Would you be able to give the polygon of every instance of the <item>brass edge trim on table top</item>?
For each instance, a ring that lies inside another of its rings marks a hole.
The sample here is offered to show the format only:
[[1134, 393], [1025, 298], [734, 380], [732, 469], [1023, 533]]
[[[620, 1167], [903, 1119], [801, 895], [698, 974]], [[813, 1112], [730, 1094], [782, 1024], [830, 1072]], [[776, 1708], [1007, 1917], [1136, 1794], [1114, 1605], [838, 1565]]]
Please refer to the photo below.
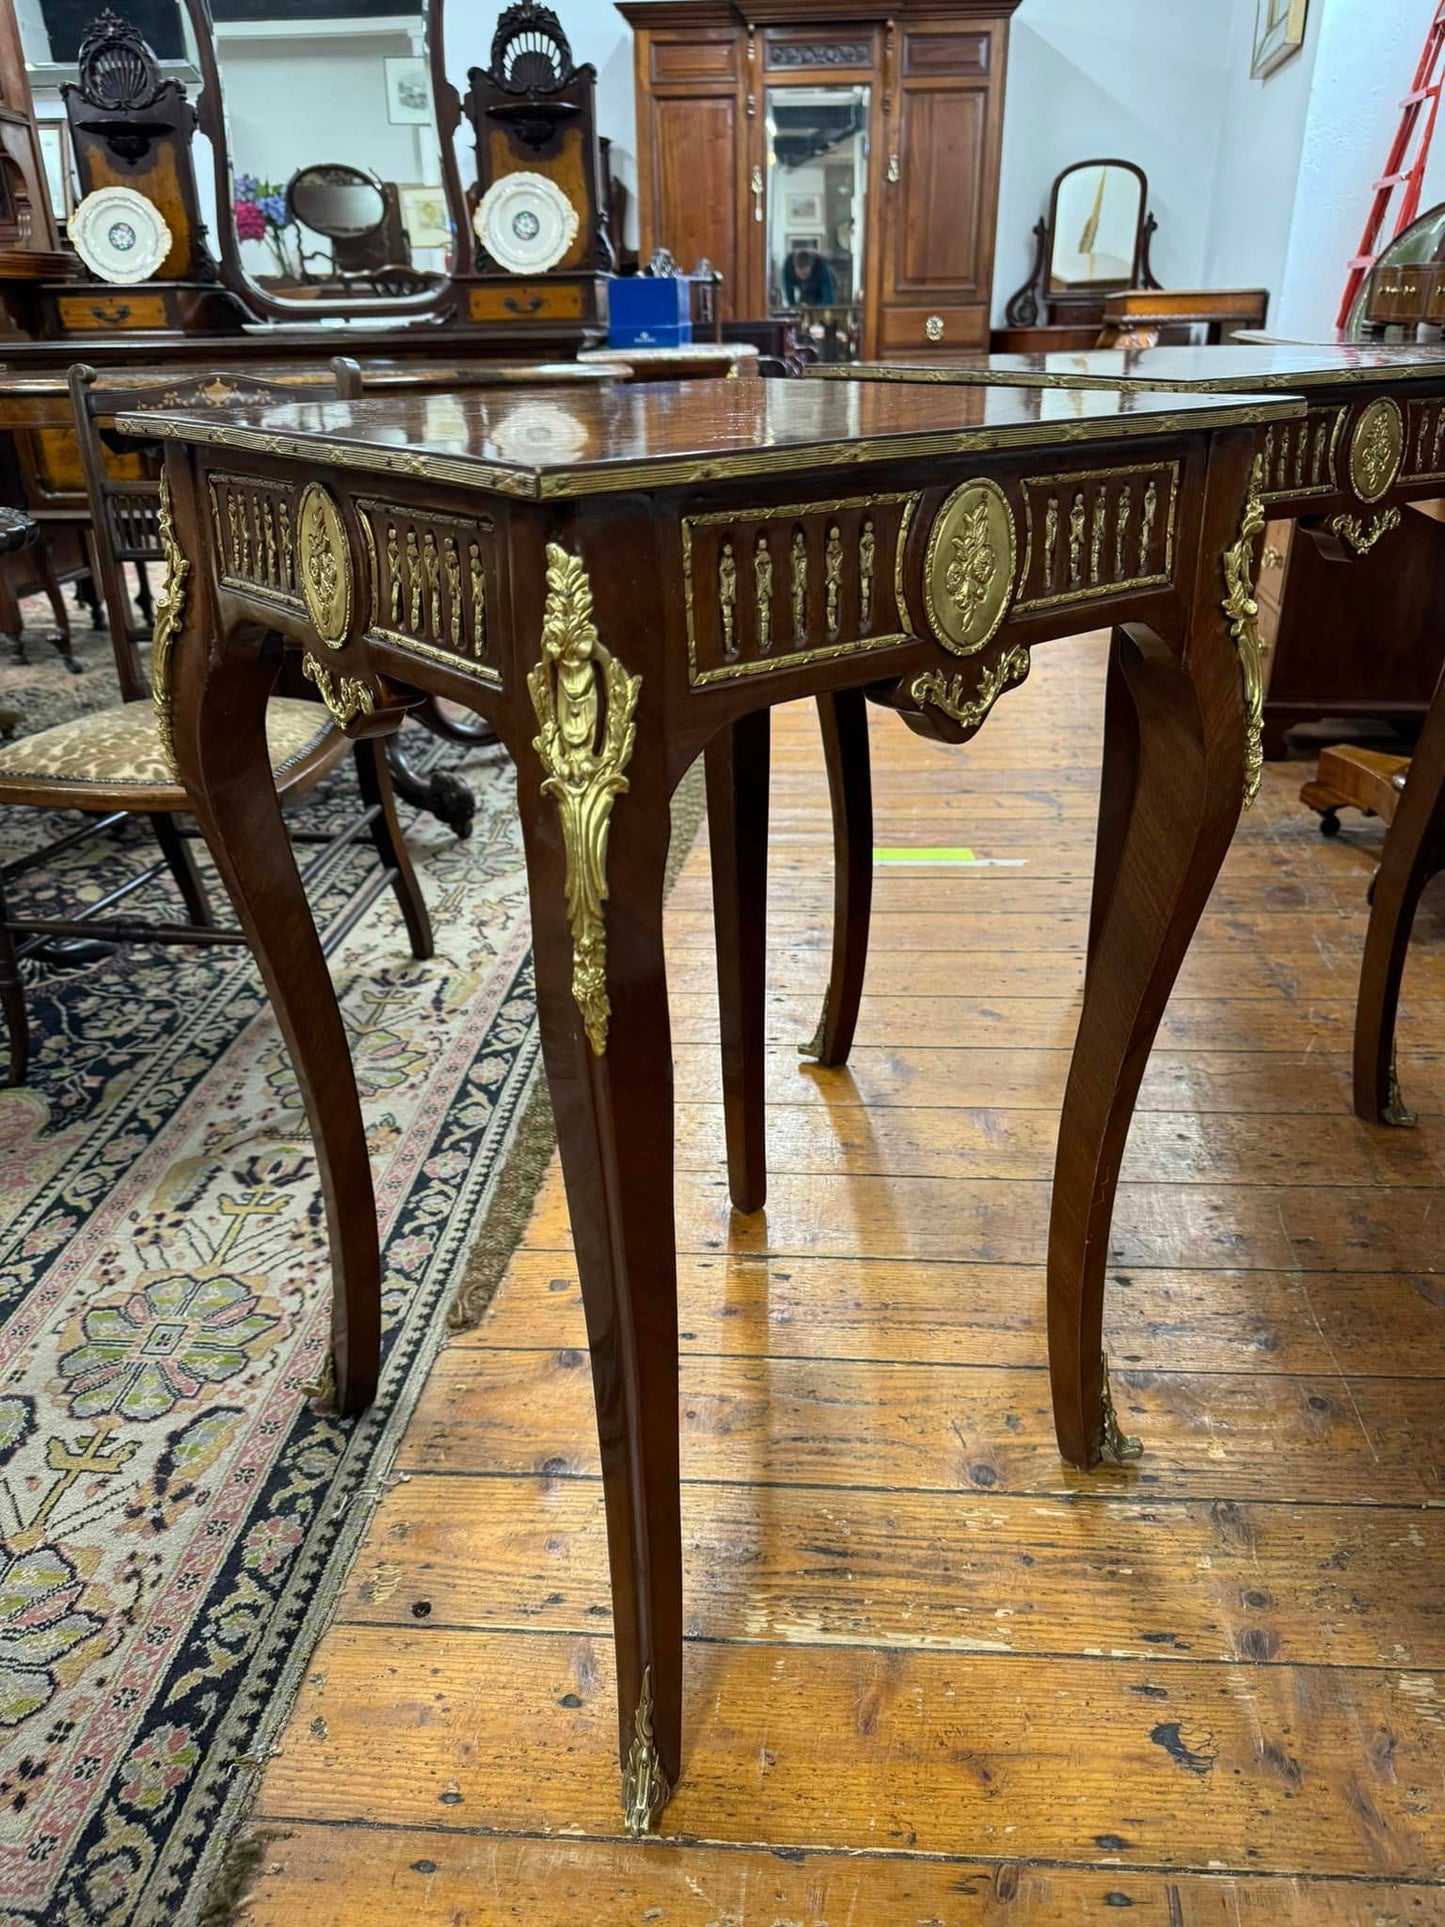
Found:
[[367, 684], [359, 679], [342, 675], [334, 677], [331, 670], [307, 651], [302, 654], [302, 674], [316, 686], [327, 709], [337, 724], [343, 728], [358, 715], [372, 713], [375, 708], [375, 696]]
[[170, 682], [170, 656], [175, 636], [183, 621], [190, 564], [180, 548], [175, 532], [169, 480], [163, 469], [160, 479], [158, 518], [158, 533], [165, 564], [164, 585], [155, 600], [151, 652], [152, 695], [163, 756], [172, 776], [178, 778], [173, 741], [173, 721]]
[[594, 622], [591, 586], [581, 559], [548, 543], [541, 660], [527, 673], [528, 690], [540, 729], [532, 743], [545, 772], [540, 791], [556, 800], [565, 854], [564, 895], [573, 945], [572, 989], [594, 1056], [605, 1055], [610, 1004], [607, 992], [605, 920], [607, 839], [614, 798], [630, 788], [625, 772], [635, 745], [635, 714], [642, 677], [629, 674], [602, 643]]
[[[930, 368], [919, 364], [877, 365], [838, 363], [806, 367], [805, 378], [960, 386], [1018, 387], [1095, 390], [1141, 390], [1157, 393], [1203, 394], [1220, 393], [1267, 394], [1277, 390], [1287, 396], [1304, 387], [1325, 387], [1340, 383], [1360, 385], [1438, 379], [1445, 389], [1445, 358], [1436, 363], [1391, 365], [1369, 369], [1309, 369], [1250, 377], [1224, 375], [1194, 378], [1155, 376], [1143, 373], [1110, 374], [958, 367]], [[1083, 352], [1121, 352], [1113, 349]]]
[[1019, 581], [1026, 587], [1033, 563], [1034, 520], [1031, 490], [1061, 489], [1089, 482], [1123, 479], [1143, 475], [1168, 475], [1170, 490], [1165, 532], [1165, 564], [1163, 572], [1065, 590], [1038, 597], [1020, 597], [1013, 605], [1014, 617], [1100, 599], [1109, 595], [1172, 587], [1179, 494], [1183, 483], [1179, 461], [1163, 461], [1049, 476], [1024, 476], [1021, 480], [1025, 525], [1024, 559]]
[[1220, 559], [1226, 588], [1222, 606], [1241, 669], [1245, 743], [1244, 809], [1251, 808], [1261, 788], [1263, 763], [1263, 652], [1259, 634], [1253, 544], [1266, 525], [1262, 488], [1264, 456], [1255, 455], [1238, 535]]
[[939, 455], [983, 455], [1036, 446], [1149, 439], [1303, 418], [1308, 404], [1284, 394], [1276, 400], [1258, 398], [1243, 406], [1202, 407], [1189, 413], [1094, 418], [1082, 421], [1018, 424], [1004, 428], [953, 429], [870, 440], [777, 446], [712, 457], [667, 457], [591, 470], [579, 468], [540, 475], [452, 457], [399, 453], [323, 436], [292, 436], [273, 431], [218, 427], [201, 421], [139, 416], [117, 417], [117, 428], [186, 443], [291, 457], [330, 469], [386, 473], [480, 489], [533, 501], [624, 493], [639, 488], [651, 492], [724, 480], [927, 459]]
[[923, 672], [913, 678], [909, 690], [911, 698], [921, 708], [932, 706], [963, 728], [972, 728], [982, 723], [1003, 693], [1026, 679], [1031, 665], [1030, 651], [1026, 645], [1016, 645], [1006, 651], [986, 670], [973, 696], [966, 701], [963, 694], [964, 672], [946, 679], [942, 671], [935, 669]]

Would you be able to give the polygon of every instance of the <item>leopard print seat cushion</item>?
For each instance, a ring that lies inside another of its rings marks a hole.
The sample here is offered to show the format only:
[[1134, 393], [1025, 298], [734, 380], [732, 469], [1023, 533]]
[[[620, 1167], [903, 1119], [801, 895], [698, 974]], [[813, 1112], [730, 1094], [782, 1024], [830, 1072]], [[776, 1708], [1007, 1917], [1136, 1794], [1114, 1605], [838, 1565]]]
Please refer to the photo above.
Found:
[[[73, 784], [79, 788], [121, 793], [129, 788], [174, 788], [181, 808], [184, 798], [168, 766], [161, 744], [157, 714], [149, 701], [134, 701], [67, 721], [0, 748], [0, 803], [38, 782]], [[291, 699], [275, 699], [267, 707], [267, 736], [273, 773], [280, 779], [335, 729], [322, 705]]]

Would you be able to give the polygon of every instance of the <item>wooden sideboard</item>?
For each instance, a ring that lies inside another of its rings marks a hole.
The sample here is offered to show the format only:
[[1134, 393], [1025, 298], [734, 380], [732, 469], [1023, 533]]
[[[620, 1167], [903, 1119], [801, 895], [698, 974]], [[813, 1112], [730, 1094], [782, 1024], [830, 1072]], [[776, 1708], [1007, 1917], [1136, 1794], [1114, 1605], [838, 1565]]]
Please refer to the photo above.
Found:
[[764, 0], [744, 14], [726, 0], [620, 0], [619, 9], [634, 29], [641, 256], [664, 245], [686, 269], [704, 257], [722, 274], [723, 313], [730, 318], [769, 312], [764, 185], [768, 163], [767, 94], [775, 88], [866, 87], [868, 168], [864, 200], [862, 336], [863, 355], [939, 356], [988, 346], [1009, 18], [1019, 0], [909, 0], [889, 10], [871, 0]]

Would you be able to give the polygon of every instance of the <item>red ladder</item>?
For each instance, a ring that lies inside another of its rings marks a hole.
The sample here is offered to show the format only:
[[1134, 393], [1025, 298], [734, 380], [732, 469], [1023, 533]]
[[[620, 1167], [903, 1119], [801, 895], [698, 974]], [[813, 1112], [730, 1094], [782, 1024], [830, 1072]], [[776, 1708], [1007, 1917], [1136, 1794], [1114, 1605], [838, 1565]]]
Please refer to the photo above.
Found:
[[[1401, 103], [1401, 123], [1381, 177], [1374, 185], [1374, 196], [1358, 254], [1351, 262], [1337, 326], [1343, 330], [1363, 281], [1378, 257], [1380, 237], [1395, 188], [1403, 186], [1405, 190], [1395, 221], [1393, 235], [1401, 233], [1418, 215], [1423, 179], [1440, 106], [1442, 78], [1436, 73], [1445, 50], [1445, 0], [1439, 0], [1433, 24], [1429, 27], [1413, 87]], [[1429, 110], [1415, 162], [1407, 168], [1406, 160], [1422, 111], [1428, 101]]]

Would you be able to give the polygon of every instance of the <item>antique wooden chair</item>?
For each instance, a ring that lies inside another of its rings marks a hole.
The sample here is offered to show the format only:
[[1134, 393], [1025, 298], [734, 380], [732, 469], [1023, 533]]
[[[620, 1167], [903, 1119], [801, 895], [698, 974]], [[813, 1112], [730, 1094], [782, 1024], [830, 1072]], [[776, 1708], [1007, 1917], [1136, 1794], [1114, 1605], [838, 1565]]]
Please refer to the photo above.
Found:
[[[164, 559], [160, 473], [148, 480], [116, 482], [105, 471], [101, 425], [117, 411], [164, 405], [208, 405], [286, 391], [252, 377], [195, 377], [106, 393], [97, 387], [93, 369], [71, 371], [71, 386], [95, 538], [98, 571], [110, 625], [122, 702], [0, 747], [0, 806], [83, 812], [81, 826], [0, 867], [0, 1001], [9, 1031], [9, 1083], [23, 1082], [29, 1066], [30, 1036], [20, 965], [28, 958], [76, 964], [118, 943], [244, 944], [241, 930], [217, 924], [178, 818], [186, 814], [186, 796], [170, 771], [156, 712], [136, 650], [137, 637], [121, 564]], [[308, 790], [352, 750], [363, 806], [337, 829], [299, 832], [296, 843], [318, 846], [302, 880], [320, 882], [368, 841], [375, 856], [373, 872], [325, 934], [324, 949], [334, 950], [388, 885], [396, 895], [416, 958], [432, 955], [430, 920], [400, 832], [382, 746], [370, 740], [351, 745], [318, 702], [274, 697], [266, 717], [273, 771], [283, 804]], [[129, 816], [146, 816], [154, 831], [160, 855], [98, 900], [65, 917], [20, 917], [6, 907], [6, 886], [61, 853], [109, 831]], [[117, 914], [118, 905], [168, 871], [179, 891], [186, 915], [180, 920]]]

